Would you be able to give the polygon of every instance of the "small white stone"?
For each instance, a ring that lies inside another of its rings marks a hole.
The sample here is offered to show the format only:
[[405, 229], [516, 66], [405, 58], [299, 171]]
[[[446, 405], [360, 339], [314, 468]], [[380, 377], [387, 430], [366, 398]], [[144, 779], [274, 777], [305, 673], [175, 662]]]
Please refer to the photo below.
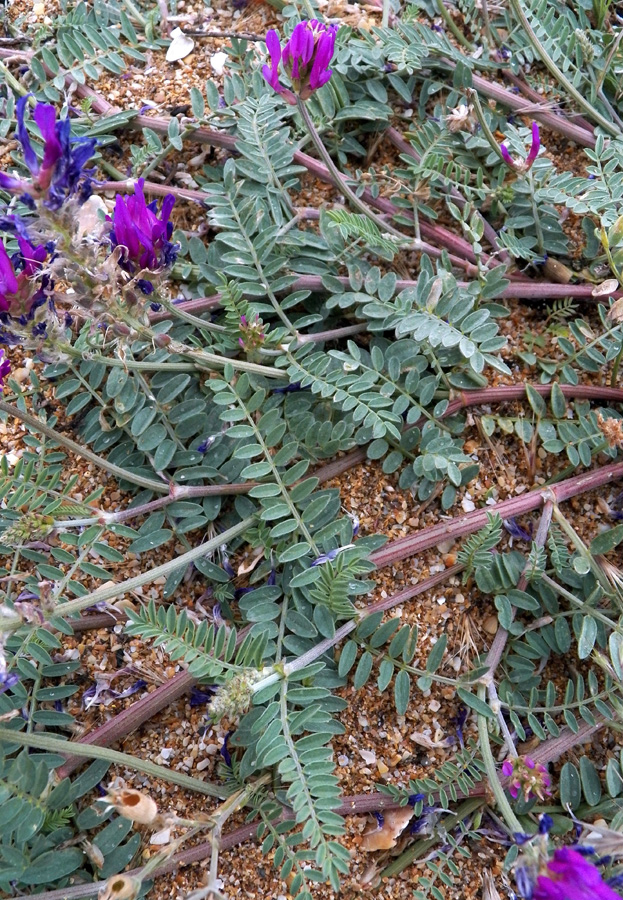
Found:
[[170, 842], [171, 832], [171, 828], [169, 827], [159, 831], [153, 835], [150, 840], [150, 844], [161, 845], [166, 844]]
[[34, 15], [39, 16], [45, 16], [45, 3], [41, 2], [33, 4], [33, 11]]
[[221, 51], [216, 53], [211, 57], [210, 62], [212, 68], [215, 73], [221, 77], [224, 73], [225, 65], [228, 59], [227, 53]]
[[364, 761], [368, 764], [372, 765], [376, 763], [376, 754], [372, 751], [360, 749], [359, 752]]
[[475, 509], [475, 505], [474, 501], [467, 496], [462, 499], [461, 505], [464, 512], [470, 512]]

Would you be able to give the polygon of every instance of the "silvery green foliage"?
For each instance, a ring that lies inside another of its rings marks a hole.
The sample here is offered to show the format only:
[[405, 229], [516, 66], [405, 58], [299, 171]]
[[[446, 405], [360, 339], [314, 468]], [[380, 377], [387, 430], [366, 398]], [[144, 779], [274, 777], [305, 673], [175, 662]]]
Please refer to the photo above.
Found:
[[[364, 162], [369, 138], [384, 129], [394, 112], [409, 109], [406, 138], [414, 154], [402, 154], [389, 182], [383, 169], [371, 170], [366, 185], [375, 198], [386, 188], [415, 236], [421, 222], [435, 223], [440, 200], [473, 248], [477, 276], [459, 274], [448, 254], [422, 256], [414, 283], [402, 287], [394, 269], [398, 243], [363, 215], [337, 206], [320, 210], [318, 227], [309, 227], [296, 206], [306, 170], [294, 157], [305, 136], [295, 112], [267, 89], [247, 41], [233, 40], [221, 97], [214, 81], [191, 89], [191, 109], [170, 119], [165, 134], [147, 128], [129, 153], [135, 177], [173, 151], [189, 150], [196, 126], [214, 127], [237, 139], [236, 147], [192, 172], [206, 205], [203, 234], [177, 234], [182, 251], [172, 276], [188, 298], [220, 293], [220, 309], [154, 323], [152, 339], [137, 333], [122, 342], [87, 323], [75, 340], [76, 358], [48, 365], [44, 372], [78, 440], [125, 471], [120, 483], [138, 507], [153, 502], [173, 485], [190, 493], [127, 523], [92, 521], [99, 492], [75, 501], [75, 479], [60, 482], [66, 455], [31, 433], [27, 451], [12, 470], [2, 461], [0, 528], [3, 576], [29, 563], [23, 588], [39, 598], [45, 581], [61, 602], [85, 594], [81, 576], [108, 582], [123, 555], [108, 544], [112, 534], [138, 557], [174, 541], [186, 550], [248, 520], [243, 535], [167, 575], [162, 605], [149, 604], [131, 616], [128, 633], [153, 641], [200, 680], [217, 686], [223, 707], [238, 714], [226, 784], [235, 791], [264, 773], [272, 777], [250, 800], [265, 855], [275, 848], [275, 862], [293, 895], [309, 900], [313, 881], [328, 880], [336, 892], [348, 866], [331, 739], [343, 729], [336, 716], [345, 705], [334, 690], [347, 684], [391, 692], [398, 716], [436, 681], [452, 686], [465, 707], [494, 723], [495, 711], [476, 692], [485, 670], [482, 658], [459, 678], [447, 676], [447, 636], [423, 648], [418, 629], [378, 612], [358, 620], [357, 601], [373, 588], [371, 554], [384, 539], [359, 536], [335, 489], [323, 487], [314, 472], [318, 464], [360, 447], [420, 503], [439, 493], [441, 510], [454, 513], [458, 491], [479, 475], [479, 466], [463, 451], [464, 412], [445, 417], [454, 392], [486, 387], [493, 375], [510, 375], [517, 348], [500, 334], [501, 295], [510, 283], [500, 255], [485, 265], [480, 211], [494, 223], [501, 247], [535, 268], [546, 255], [568, 258], [558, 204], [583, 217], [584, 260], [598, 281], [607, 261], [595, 229], [613, 226], [620, 212], [622, 143], [598, 134], [586, 176], [562, 172], [541, 156], [527, 178], [510, 175], [480, 129], [450, 130], [448, 118], [481, 67], [494, 76], [501, 64], [487, 34], [479, 56], [461, 50], [449, 36], [415, 19], [419, 7], [435, 17], [436, 3], [408, 4], [393, 28], [360, 33], [341, 28], [333, 78], [307, 105], [328, 149], [350, 180]], [[517, 539], [507, 548], [498, 516], [483, 529], [465, 542], [457, 560], [482, 596], [490, 600], [509, 639], [498, 674], [499, 702], [518, 739], [551, 737], [617, 714], [621, 698], [620, 593], [556, 527], [544, 548]], [[51, 789], [50, 773], [62, 762], [52, 754], [17, 753], [17, 741], [3, 744], [0, 879], [4, 890], [66, 885], [69, 876], [96, 877], [73, 836], [103, 824], [98, 813], [75, 805], [106, 773], [101, 763]], [[565, 454], [571, 466], [589, 467], [599, 453], [615, 458], [587, 401], [568, 404], [558, 383], [576, 385], [586, 372], [599, 379], [621, 352], [622, 330], [603, 305], [594, 317], [566, 305], [553, 321], [561, 360], [538, 351], [521, 357], [552, 390], [548, 402], [530, 388], [521, 416], [490, 409], [480, 420], [485, 437], [509, 435], [529, 453]], [[120, 2], [77, 4], [34, 49], [28, 85], [38, 99], [60, 100], [67, 75], [82, 84], [105, 69], [117, 75], [160, 43], [154, 8], [146, 12], [145, 28], [137, 28]], [[488, 28], [505, 30], [514, 73], [546, 54], [602, 114], [620, 101], [615, 57], [600, 81], [611, 46], [582, 7], [541, 0], [523, 5], [542, 50], [516, 25], [510, 6], [494, 7]], [[0, 697], [0, 711], [17, 731], [24, 708], [33, 724], [66, 737], [73, 722], [61, 703], [76, 691], [75, 664], [52, 659], [62, 646], [55, 632], [26, 623], [7, 641], [7, 657], [21, 679]], [[409, 786], [385, 785], [387, 794], [403, 804], [415, 793], [446, 807], [480, 783], [485, 767], [477, 744], [463, 746], [457, 725], [455, 758]], [[606, 815], [623, 788], [620, 759], [609, 759], [604, 780], [586, 755], [562, 767], [561, 803]], [[104, 876], [123, 870], [139, 846], [126, 821], [113, 819], [94, 839], [105, 858]], [[223, 623], [196, 622], [175, 602], [184, 579], [199, 576], [219, 604]], [[135, 110], [97, 119], [84, 102], [75, 133], [100, 136], [104, 146], [131, 125]], [[503, 109], [485, 107], [487, 122], [520, 154], [529, 130], [506, 120]], [[259, 557], [244, 594], [235, 591], [230, 561], [244, 542]], [[546, 662], [574, 652], [584, 667], [561, 684], [542, 673]], [[446, 853], [417, 895], [437, 897], [455, 863]], [[241, 319], [263, 322], [262, 347], [241, 351]], [[459, 0], [474, 40], [485, 26], [481, 3]], [[615, 527], [589, 549], [593, 556], [615, 549], [623, 537]], [[0, 136], [9, 139], [15, 99], [8, 90]], [[20, 406], [42, 386], [34, 373], [28, 389], [12, 384]], [[350, 629], [337, 661], [328, 645], [340, 628]], [[346, 337], [313, 339], [346, 323], [356, 329]], [[71, 633], [71, 617], [53, 617], [59, 633]], [[211, 354], [210, 365], [196, 364], [188, 348]], [[313, 661], [280, 675], [310, 652]], [[64, 547], [45, 545], [55, 529]], [[210, 489], [236, 485], [233, 497]]]

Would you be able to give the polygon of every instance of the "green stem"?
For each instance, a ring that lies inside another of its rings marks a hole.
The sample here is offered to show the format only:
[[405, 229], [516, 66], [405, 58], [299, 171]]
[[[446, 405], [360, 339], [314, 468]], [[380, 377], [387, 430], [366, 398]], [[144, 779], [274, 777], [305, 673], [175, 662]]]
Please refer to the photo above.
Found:
[[[46, 619], [52, 619], [57, 616], [67, 617], [99, 602], [107, 601], [131, 591], [161, 576], [165, 576], [195, 560], [205, 556], [244, 533], [255, 521], [254, 517], [249, 517], [204, 543], [163, 564], [117, 584], [105, 585], [86, 595], [58, 606], [51, 614], [46, 614]], [[19, 617], [5, 617], [0, 622], [0, 632], [13, 632], [24, 624]]]
[[182, 320], [199, 328], [216, 333], [227, 333], [227, 328], [221, 325], [218, 325], [200, 318], [180, 308], [173, 303], [166, 299], [158, 298], [157, 302], [170, 312]]
[[500, 148], [500, 145], [493, 134], [485, 116], [477, 91], [473, 89], [466, 89], [466, 96], [473, 106], [477, 118], [482, 130], [484, 136], [492, 149], [503, 164], [507, 165]]
[[196, 366], [191, 363], [175, 362], [171, 363], [129, 360], [122, 360], [116, 357], [107, 357], [100, 354], [87, 352], [86, 357], [79, 353], [75, 354], [76, 358], [99, 362], [111, 367], [120, 367], [132, 370], [141, 371], [149, 371], [192, 372], [196, 371]]
[[528, 179], [530, 190], [530, 199], [533, 216], [539, 253], [543, 255], [545, 252], [544, 236], [540, 218], [538, 206], [535, 199], [534, 191], [535, 189], [533, 173], [531, 169], [528, 172]]
[[26, 96], [29, 92], [19, 80], [13, 76], [8, 67], [1, 62], [0, 63], [0, 74], [3, 76], [6, 83], [11, 89], [21, 97]]
[[[491, 748], [487, 717], [479, 712], [478, 717], [479, 747], [486, 770], [487, 777], [498, 807], [508, 826], [511, 834], [516, 833], [522, 833], [523, 829], [512, 808], [498, 777], [496, 765]], [[486, 684], [480, 684], [478, 690], [478, 698], [485, 703], [486, 691]]]
[[[140, 177], [147, 179], [157, 166], [173, 151], [177, 149], [173, 144], [169, 142], [140, 173]], [[182, 141], [187, 137], [194, 132], [195, 128], [194, 126], [185, 129], [178, 137]]]
[[621, 346], [617, 355], [614, 362], [612, 371], [611, 375], [610, 384], [611, 387], [616, 387], [618, 380], [618, 376], [621, 362], [623, 355], [623, 335], [621, 341]]
[[383, 0], [381, 28], [389, 28], [389, 20], [390, 12], [391, 0]]
[[596, 562], [592, 554], [570, 523], [562, 513], [559, 507], [555, 505], [553, 508], [553, 515], [559, 525], [569, 538], [578, 552], [590, 567], [593, 574], [596, 580], [607, 595], [612, 594], [612, 588], [611, 584], [600, 565]]
[[[386, 866], [379, 874], [380, 879], [393, 878], [418, 859], [426, 855], [440, 843], [439, 837], [435, 837], [419, 840], [398, 857]], [[484, 805], [485, 801], [482, 797], [475, 797], [464, 800], [453, 815], [445, 817], [441, 824], [446, 832], [451, 832], [455, 826]]]
[[75, 755], [96, 759], [102, 759], [116, 765], [133, 769], [162, 780], [205, 795], [222, 799], [228, 795], [226, 789], [181, 773], [173, 769], [160, 766], [148, 760], [141, 760], [131, 755], [103, 747], [64, 740], [44, 734], [27, 734], [11, 729], [0, 727], [0, 740], [9, 743], [19, 743], [25, 746], [65, 755]]
[[609, 134], [615, 137], [620, 135], [620, 130], [613, 126], [611, 122], [598, 112], [592, 104], [584, 98], [571, 82], [567, 78], [548, 54], [535, 33], [521, 5], [521, 0], [510, 0], [510, 5], [523, 30], [534, 50], [551, 74], [563, 88], [575, 101], [581, 109]]
[[312, 121], [304, 101], [297, 97], [297, 107], [315, 147], [330, 173], [336, 185], [345, 195], [354, 207], [371, 220], [379, 229], [381, 233], [389, 233], [399, 238], [404, 242], [408, 240], [406, 236], [392, 225], [379, 217], [357, 196], [347, 183], [344, 177], [335, 165]]
[[145, 28], [146, 24], [146, 19], [138, 9], [132, 0], [123, 0], [124, 5], [127, 10], [129, 15], [135, 19], [141, 27], [141, 28]]
[[465, 36], [458, 27], [452, 18], [449, 12], [446, 8], [443, 0], [436, 0], [436, 7], [445, 24], [457, 41], [471, 53], [474, 51], [474, 46]]
[[[183, 344], [172, 341], [167, 348], [172, 352], [190, 358], [199, 364], [204, 363], [207, 369], [222, 369], [229, 363], [233, 368], [272, 378], [283, 379], [283, 373], [274, 368], [238, 359], [221, 356], [201, 350], [195, 350]], [[289, 330], [296, 335], [296, 331], [289, 322]], [[279, 317], [288, 322], [283, 313]]]
[[160, 493], [169, 494], [169, 484], [137, 475], [111, 463], [52, 428], [34, 416], [5, 401], [0, 400], [0, 412], [5, 412], [21, 421], [34, 430], [40, 432], [79, 456], [89, 461], [118, 478], [132, 483], [140, 487]]
[[126, 176], [105, 159], [99, 158], [97, 161], [97, 166], [102, 169], [111, 177], [113, 181], [120, 181], [118, 182], [127, 181]]

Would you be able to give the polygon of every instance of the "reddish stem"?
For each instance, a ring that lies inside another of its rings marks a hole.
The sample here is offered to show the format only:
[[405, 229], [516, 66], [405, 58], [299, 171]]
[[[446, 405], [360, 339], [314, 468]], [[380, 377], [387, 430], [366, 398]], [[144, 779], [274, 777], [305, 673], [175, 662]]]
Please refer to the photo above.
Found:
[[456, 538], [473, 533], [487, 524], [488, 515], [497, 513], [504, 519], [521, 515], [538, 508], [549, 498], [558, 503], [623, 477], [623, 462], [617, 462], [586, 473], [567, 479], [547, 488], [538, 488], [521, 495], [482, 509], [475, 510], [457, 518], [440, 522], [417, 533], [392, 542], [371, 555], [371, 560], [380, 568], [422, 552], [450, 538]]
[[[528, 85], [524, 79], [515, 75], [509, 70], [503, 70], [504, 77], [519, 89], [521, 93], [533, 102], [543, 107], [544, 105], [544, 97]], [[580, 127], [589, 133], [593, 131], [593, 126], [589, 121], [579, 114], [574, 113], [568, 116], [568, 121]], [[551, 110], [555, 115], [561, 112], [560, 107], [558, 106]]]
[[[531, 281], [514, 281], [490, 299], [513, 299], [539, 302], [545, 300], [568, 298], [580, 300], [593, 300], [603, 302], [606, 296], [594, 297], [595, 286], [591, 284], [580, 284], [576, 285]], [[221, 307], [220, 294], [216, 293], [210, 297], [198, 298], [177, 304], [181, 309], [195, 314]], [[325, 291], [321, 276], [302, 275], [288, 289], [289, 293], [299, 290]], [[417, 281], [399, 279], [396, 283], [396, 292], [417, 286]], [[150, 315], [150, 320], [154, 322], [169, 318], [171, 314], [167, 310]], [[336, 276], [345, 288], [350, 289], [349, 279], [345, 276]], [[623, 296], [623, 291], [617, 290], [607, 295], [615, 300]], [[469, 282], [458, 281], [459, 287], [467, 287]]]
[[[503, 87], [476, 74], [472, 74], [472, 85], [478, 92], [517, 113], [533, 117], [553, 131], [562, 135], [584, 147], [594, 148], [596, 140], [593, 132], [569, 121], [566, 117], [554, 113], [544, 108], [541, 104], [528, 102], [523, 98], [507, 90]], [[447, 59], [448, 64], [454, 69], [456, 64]]]
[[[196, 681], [187, 671], [182, 671], [160, 686], [152, 693], [148, 694], [91, 732], [81, 737], [77, 743], [92, 744], [102, 747], [108, 747], [125, 737], [187, 692]], [[84, 756], [68, 756], [66, 762], [56, 770], [59, 779], [66, 777], [87, 761]]]

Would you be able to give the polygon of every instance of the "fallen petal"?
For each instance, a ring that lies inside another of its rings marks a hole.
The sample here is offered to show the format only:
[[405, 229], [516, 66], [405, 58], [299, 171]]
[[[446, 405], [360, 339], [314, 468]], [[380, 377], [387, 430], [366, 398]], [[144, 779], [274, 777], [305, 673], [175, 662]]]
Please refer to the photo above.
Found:
[[173, 62], [182, 59], [191, 53], [194, 47], [194, 41], [183, 33], [178, 27], [171, 32], [172, 41], [166, 53], [166, 62]]

